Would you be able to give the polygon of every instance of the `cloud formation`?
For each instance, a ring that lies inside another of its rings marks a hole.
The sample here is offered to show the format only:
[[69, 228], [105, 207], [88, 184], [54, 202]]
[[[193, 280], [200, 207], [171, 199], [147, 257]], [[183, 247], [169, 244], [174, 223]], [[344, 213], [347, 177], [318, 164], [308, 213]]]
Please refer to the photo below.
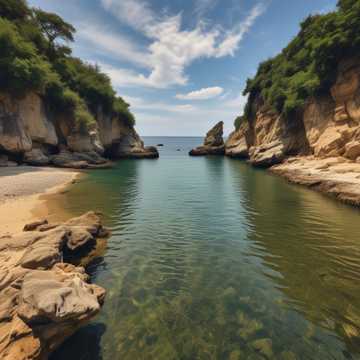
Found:
[[210, 87], [206, 88], [203, 88], [199, 90], [190, 92], [186, 94], [178, 94], [175, 96], [177, 99], [184, 100], [205, 100], [214, 98], [222, 94], [224, 90], [222, 87]]
[[[118, 69], [117, 76], [119, 80], [122, 73], [124, 80], [123, 86], [141, 85], [159, 88], [167, 88], [174, 85], [184, 85], [188, 83], [188, 78], [185, 72], [186, 68], [194, 61], [203, 58], [219, 58], [227, 56], [233, 56], [245, 34], [249, 31], [255, 20], [264, 12], [264, 6], [260, 4], [254, 6], [246, 18], [229, 31], [224, 31], [219, 25], [209, 29], [205, 23], [199, 21], [196, 27], [190, 30], [183, 30], [182, 25], [182, 14], [173, 15], [161, 14], [156, 14], [147, 2], [140, 0], [101, 0], [104, 8], [111, 13], [120, 21], [140, 33], [148, 39], [149, 45], [139, 53], [138, 49], [134, 48], [131, 42], [122, 39], [122, 49], [118, 48], [119, 56], [131, 60], [132, 54], [137, 55], [133, 58], [135, 64], [149, 68], [149, 72], [137, 74], [123, 69]], [[116, 44], [117, 34], [107, 35], [96, 34], [96, 30], [93, 30], [88, 38], [104, 47], [113, 48], [112, 44]], [[104, 42], [98, 40], [104, 39]]]

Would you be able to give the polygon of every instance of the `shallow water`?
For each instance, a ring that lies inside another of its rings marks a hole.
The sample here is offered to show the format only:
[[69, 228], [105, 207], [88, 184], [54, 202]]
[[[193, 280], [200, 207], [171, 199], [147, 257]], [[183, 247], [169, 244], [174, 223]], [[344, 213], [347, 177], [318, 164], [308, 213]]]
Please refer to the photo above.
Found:
[[202, 141], [196, 138], [147, 138], [150, 144], [164, 143], [159, 160], [121, 161], [114, 170], [93, 171], [66, 195], [62, 205], [75, 215], [90, 209], [104, 211], [107, 224], [113, 232], [104, 255], [89, 267], [93, 281], [107, 289], [107, 299], [101, 314], [89, 325], [79, 331], [61, 347], [52, 359], [128, 360], [215, 359], [360, 359], [360, 212], [306, 188], [288, 184], [282, 179], [252, 168], [240, 161], [219, 157], [189, 158], [186, 151]]

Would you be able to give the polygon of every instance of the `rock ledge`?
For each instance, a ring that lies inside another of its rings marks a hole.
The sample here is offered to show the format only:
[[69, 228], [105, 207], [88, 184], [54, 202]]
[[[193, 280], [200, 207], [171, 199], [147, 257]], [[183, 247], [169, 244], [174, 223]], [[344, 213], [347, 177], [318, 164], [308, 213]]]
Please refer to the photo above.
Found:
[[0, 358], [4, 360], [43, 360], [67, 338], [98, 313], [104, 301], [105, 295], [105, 289], [90, 283], [84, 268], [67, 263], [67, 259], [78, 259], [81, 254], [89, 253], [99, 239], [107, 237], [108, 233], [103, 227], [99, 215], [94, 212], [89, 212], [77, 218], [72, 219], [62, 224], [50, 224], [44, 220], [25, 225], [24, 232], [13, 235], [5, 235], [0, 237]]

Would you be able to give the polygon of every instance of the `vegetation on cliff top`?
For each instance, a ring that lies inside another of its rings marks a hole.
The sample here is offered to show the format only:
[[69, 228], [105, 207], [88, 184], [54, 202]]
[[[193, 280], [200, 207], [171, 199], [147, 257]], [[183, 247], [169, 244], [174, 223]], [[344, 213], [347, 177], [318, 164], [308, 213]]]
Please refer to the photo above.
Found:
[[[248, 79], [244, 94], [249, 96], [247, 105], [245, 109], [245, 117], [249, 119], [253, 118], [254, 101], [259, 98], [270, 108], [289, 117], [297, 110], [302, 108], [308, 98], [329, 91], [330, 86], [335, 82], [339, 61], [345, 58], [360, 55], [360, 0], [339, 0], [337, 6], [337, 10], [323, 15], [312, 15], [302, 22], [300, 32], [279, 55], [260, 64], [256, 76], [252, 79]], [[236, 124], [240, 124], [239, 119]]]
[[72, 56], [72, 50], [66, 45], [74, 40], [75, 29], [72, 25], [67, 23], [58, 15], [29, 7], [25, 0], [0, 0], [0, 91], [10, 93], [16, 96], [21, 96], [30, 91], [35, 91], [45, 98], [52, 110], [63, 113], [67, 112], [73, 116], [78, 127], [90, 127], [95, 121], [94, 117], [100, 107], [107, 114], [119, 118], [132, 127], [135, 122], [134, 116], [129, 109], [129, 105], [122, 98], [117, 96], [108, 76], [101, 72], [98, 66], [85, 63], [81, 60]]

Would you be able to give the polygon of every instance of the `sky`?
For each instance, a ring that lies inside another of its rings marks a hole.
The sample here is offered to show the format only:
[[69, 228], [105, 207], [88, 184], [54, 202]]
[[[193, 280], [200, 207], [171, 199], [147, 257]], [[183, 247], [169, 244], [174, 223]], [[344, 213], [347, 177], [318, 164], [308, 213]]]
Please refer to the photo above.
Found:
[[72, 47], [75, 55], [90, 63], [99, 65], [103, 71], [109, 75], [118, 94], [129, 103], [136, 118], [137, 130], [143, 136], [202, 136], [219, 121], [224, 121], [224, 133], [229, 134], [233, 129], [234, 118], [242, 114], [246, 99], [242, 94], [247, 78], [254, 76], [259, 63], [277, 54], [298, 33], [300, 22], [310, 14], [324, 13], [335, 9], [337, 0], [128, 0], [28, 0], [29, 4], [47, 11], [56, 12], [78, 29]]

